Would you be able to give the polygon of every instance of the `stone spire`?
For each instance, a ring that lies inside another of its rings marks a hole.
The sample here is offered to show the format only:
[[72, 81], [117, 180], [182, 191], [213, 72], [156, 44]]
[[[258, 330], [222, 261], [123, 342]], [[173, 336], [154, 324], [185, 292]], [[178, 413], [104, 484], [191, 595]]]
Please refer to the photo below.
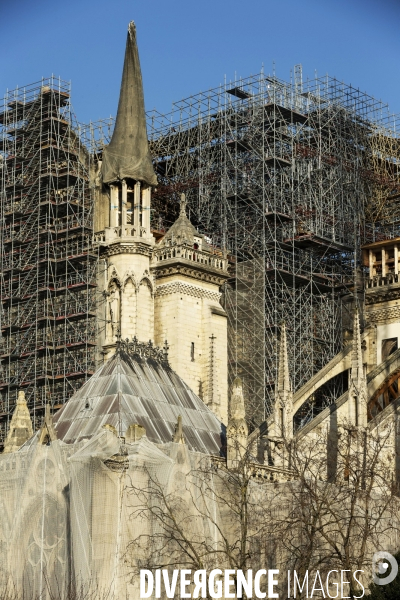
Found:
[[23, 391], [19, 391], [16, 407], [11, 420], [8, 434], [4, 446], [4, 453], [16, 452], [22, 445], [32, 437], [33, 433], [33, 429], [29, 411], [25, 398], [25, 394]]
[[281, 327], [281, 336], [279, 352], [278, 372], [277, 393], [283, 394], [291, 392], [291, 387], [289, 373], [289, 369], [287, 347], [286, 325], [284, 321]]
[[148, 146], [142, 78], [136, 39], [136, 28], [133, 20], [129, 25], [118, 108], [114, 132], [110, 144], [104, 149], [103, 156], [102, 171], [103, 183], [110, 183], [130, 179], [144, 183], [150, 186], [157, 186], [157, 178], [154, 172]]
[[231, 391], [231, 397], [229, 407], [229, 421], [241, 421], [245, 419], [245, 410], [243, 393], [242, 382], [240, 378], [236, 377], [233, 383]]
[[39, 433], [39, 444], [49, 444], [57, 439], [57, 434], [54, 427], [53, 422], [52, 416], [50, 410], [50, 405], [46, 403], [45, 409], [45, 413], [43, 423]]
[[351, 362], [350, 380], [348, 396], [348, 416], [350, 425], [365, 427], [367, 424], [367, 406], [368, 398], [366, 376], [364, 367], [360, 326], [359, 313], [358, 309], [356, 309], [353, 322], [353, 336]]
[[281, 328], [281, 338], [280, 342], [277, 381], [275, 397], [274, 414], [274, 434], [278, 437], [285, 437], [290, 440], [293, 436], [293, 394], [289, 374], [289, 369], [287, 345], [286, 328], [285, 322], [283, 322]]
[[183, 192], [180, 197], [180, 216], [182, 216], [186, 217], [186, 207], [187, 203], [185, 194]]
[[351, 376], [354, 381], [359, 381], [363, 378], [364, 374], [363, 360], [362, 351], [361, 336], [359, 314], [358, 307], [355, 311], [353, 321], [353, 338], [352, 347], [351, 370]]
[[245, 454], [247, 449], [248, 429], [245, 419], [245, 410], [242, 383], [241, 379], [236, 377], [232, 385], [230, 402], [229, 407], [229, 412], [227, 432], [227, 467], [235, 467], [240, 460]]

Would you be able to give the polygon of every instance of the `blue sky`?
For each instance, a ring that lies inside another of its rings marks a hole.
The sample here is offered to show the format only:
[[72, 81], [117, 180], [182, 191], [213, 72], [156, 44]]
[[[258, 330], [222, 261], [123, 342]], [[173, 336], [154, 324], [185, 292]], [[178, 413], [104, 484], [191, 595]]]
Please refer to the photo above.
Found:
[[304, 77], [328, 73], [388, 103], [392, 113], [400, 113], [400, 0], [200, 0], [95, 0], [0, 0], [0, 96], [7, 90], [27, 84], [53, 74], [72, 82], [72, 102], [79, 121], [86, 122], [109, 116], [116, 112], [128, 21], [135, 20], [137, 27], [147, 109], [156, 108], [161, 112], [169, 112], [172, 102], [220, 84], [223, 80], [258, 73], [263, 63], [266, 72], [272, 72], [274, 62], [277, 76], [288, 80], [294, 64], [302, 63]]

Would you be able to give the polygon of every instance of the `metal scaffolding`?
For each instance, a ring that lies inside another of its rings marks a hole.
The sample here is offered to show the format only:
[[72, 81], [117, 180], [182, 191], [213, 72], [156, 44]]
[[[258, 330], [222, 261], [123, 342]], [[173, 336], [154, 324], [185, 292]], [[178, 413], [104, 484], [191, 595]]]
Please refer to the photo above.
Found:
[[[286, 322], [292, 383], [296, 391], [343, 347], [343, 329], [351, 328], [345, 296], [356, 288], [361, 243], [400, 236], [399, 202], [400, 196], [400, 144], [395, 121], [385, 105], [357, 89], [329, 77], [303, 82], [301, 68], [297, 65], [291, 83], [262, 73], [191, 97], [175, 104], [170, 114], [148, 113], [148, 133], [159, 184], [152, 197], [152, 230], [158, 239], [178, 216], [180, 192], [186, 193], [191, 220], [216, 248], [228, 253], [232, 277], [222, 291], [229, 324], [229, 378], [239, 375], [243, 378], [249, 422], [259, 423], [269, 411], [274, 398], [278, 340], [282, 321]], [[112, 133], [113, 119], [82, 126], [75, 121], [71, 108], [69, 84], [52, 78], [7, 93], [0, 109], [0, 193], [1, 293], [0, 444], [19, 389], [25, 390], [36, 426], [46, 403], [61, 406], [95, 369], [98, 333], [106, 325], [96, 281], [104, 280], [104, 267], [92, 238], [99, 161]], [[348, 384], [343, 376], [322, 387], [298, 418], [298, 423], [339, 396]]]
[[[248, 417], [255, 425], [269, 412], [274, 396], [279, 331], [282, 321], [286, 322], [292, 381], [295, 391], [330, 360], [342, 347], [343, 329], [349, 325], [342, 297], [349, 288], [353, 289], [361, 242], [400, 234], [397, 204], [399, 196], [399, 143], [395, 122], [386, 105], [352, 87], [327, 76], [303, 83], [301, 67], [297, 66], [289, 83], [263, 73], [192, 96], [175, 104], [171, 113], [164, 115], [154, 111], [147, 116], [150, 145], [160, 184], [153, 196], [153, 227], [162, 232], [176, 217], [178, 193], [186, 192], [192, 222], [218, 246], [226, 250], [230, 259], [232, 278], [224, 289], [224, 304], [229, 318], [229, 380], [238, 375], [244, 379]], [[344, 390], [347, 381], [342, 377], [330, 382], [309, 405], [317, 410], [328, 404]]]
[[18, 390], [24, 390], [35, 426], [39, 426], [44, 407], [47, 402], [57, 409], [94, 372], [96, 337], [96, 304], [95, 300], [97, 256], [92, 249], [93, 207], [90, 179], [93, 157], [87, 144], [89, 129], [82, 129], [75, 121], [71, 110], [69, 83], [51, 78], [6, 93], [0, 109], [0, 219], [1, 267], [0, 290], [1, 297], [0, 444], [4, 439], [7, 423], [15, 405]]

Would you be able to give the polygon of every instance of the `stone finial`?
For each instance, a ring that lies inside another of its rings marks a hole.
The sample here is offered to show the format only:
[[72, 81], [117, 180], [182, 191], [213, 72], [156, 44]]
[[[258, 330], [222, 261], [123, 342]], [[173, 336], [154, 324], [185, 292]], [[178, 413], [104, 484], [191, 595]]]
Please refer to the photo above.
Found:
[[293, 437], [293, 395], [289, 373], [289, 366], [287, 346], [286, 326], [284, 321], [281, 327], [281, 335], [279, 351], [279, 357], [277, 379], [275, 392], [274, 415], [274, 436], [281, 438], [285, 437], [288, 440]]
[[49, 444], [57, 439], [57, 434], [54, 428], [52, 417], [49, 404], [46, 404], [45, 409], [45, 413], [43, 423], [39, 433], [39, 439], [38, 444]]
[[25, 406], [26, 404], [25, 392], [20, 390], [18, 393], [17, 402], [17, 406]]
[[175, 427], [175, 431], [172, 440], [174, 443], [185, 444], [185, 442], [182, 425], [182, 418], [179, 414], [178, 418], [177, 423]]
[[125, 441], [128, 443], [134, 443], [138, 441], [144, 436], [146, 435], [146, 429], [142, 426], [136, 423], [134, 423], [130, 425], [126, 431], [125, 436]]
[[26, 401], [24, 391], [19, 391], [16, 406], [10, 424], [8, 433], [4, 445], [4, 453], [16, 452], [22, 445], [32, 437], [33, 433], [32, 423], [28, 407]]
[[229, 409], [227, 432], [227, 464], [228, 468], [235, 468], [246, 454], [248, 442], [248, 429], [245, 417], [245, 409], [242, 382], [240, 378], [236, 377], [232, 385]]
[[240, 420], [245, 419], [245, 411], [243, 391], [242, 382], [240, 378], [236, 377], [232, 385], [231, 392], [231, 396], [229, 408], [229, 421], [234, 420]]
[[291, 386], [289, 374], [289, 367], [287, 346], [286, 325], [283, 320], [281, 327], [281, 335], [279, 352], [278, 373], [277, 388], [277, 392], [287, 392], [291, 391]]
[[356, 308], [353, 321], [353, 336], [351, 362], [350, 378], [348, 396], [348, 413], [349, 425], [362, 427], [366, 427], [367, 423], [368, 414], [367, 410], [368, 398], [366, 375], [364, 368], [362, 350], [362, 345], [359, 315], [358, 309]]
[[186, 208], [187, 204], [186, 197], [184, 193], [183, 192], [180, 196], [180, 216], [187, 216], [186, 213]]
[[169, 363], [168, 362], [168, 356], [169, 346], [167, 340], [165, 340], [163, 348], [163, 353], [165, 362]]

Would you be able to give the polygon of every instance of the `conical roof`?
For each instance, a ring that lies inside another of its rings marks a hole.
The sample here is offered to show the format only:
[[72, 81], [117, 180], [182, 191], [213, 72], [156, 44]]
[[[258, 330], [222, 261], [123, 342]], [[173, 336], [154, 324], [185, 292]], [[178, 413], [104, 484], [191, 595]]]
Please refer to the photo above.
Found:
[[166, 363], [154, 359], [131, 355], [120, 350], [104, 365], [100, 367], [87, 383], [75, 393], [72, 397], [53, 417], [57, 437], [67, 443], [72, 443], [90, 438], [99, 432], [104, 424], [113, 425], [119, 435], [124, 435], [130, 425], [136, 423], [145, 428], [148, 439], [155, 443], [164, 443], [171, 442], [175, 432], [178, 416], [182, 417], [183, 435], [189, 449], [203, 453], [219, 455], [223, 446], [225, 428], [213, 413], [202, 401]]
[[136, 29], [133, 21], [129, 25], [117, 116], [113, 135], [110, 143], [104, 150], [103, 155], [102, 172], [103, 182], [108, 183], [129, 178], [140, 181], [152, 186], [157, 186], [157, 178], [154, 171], [148, 146], [142, 78], [136, 39]]
[[284, 321], [281, 327], [281, 336], [279, 352], [278, 372], [277, 383], [277, 392], [286, 392], [291, 391], [288, 356], [287, 345], [286, 326]]

